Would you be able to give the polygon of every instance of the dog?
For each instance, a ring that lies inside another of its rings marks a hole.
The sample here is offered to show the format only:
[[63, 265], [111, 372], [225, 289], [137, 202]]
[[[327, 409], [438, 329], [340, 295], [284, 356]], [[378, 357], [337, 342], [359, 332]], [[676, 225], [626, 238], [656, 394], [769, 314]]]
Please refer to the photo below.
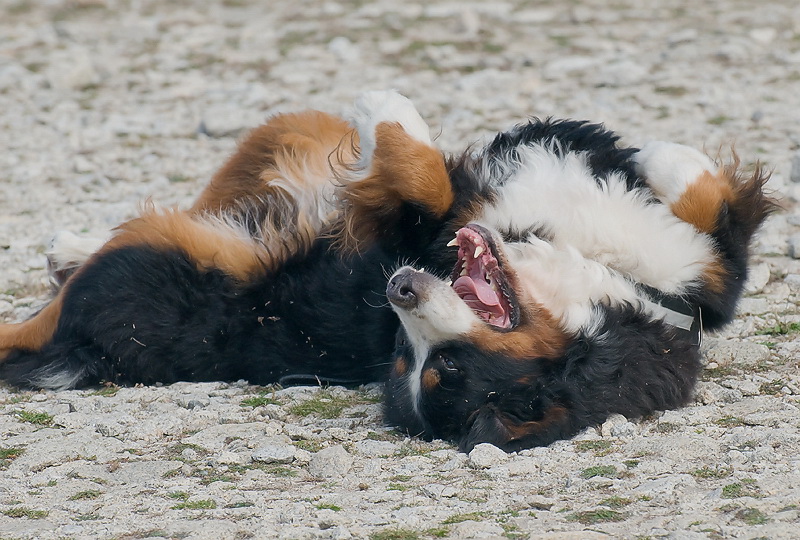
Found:
[[613, 412], [633, 419], [690, 402], [701, 367], [699, 347], [702, 332], [721, 328], [732, 319], [747, 276], [748, 244], [775, 204], [763, 191], [769, 174], [760, 167], [744, 175], [737, 161], [721, 167], [701, 152], [682, 145], [654, 141], [639, 149], [620, 146], [618, 136], [598, 124], [575, 120], [532, 119], [498, 135], [484, 147], [447, 157], [433, 145], [428, 127], [407, 97], [391, 91], [363, 93], [352, 106], [351, 122], [317, 111], [278, 115], [246, 137], [189, 210], [144, 208], [141, 216], [119, 226], [108, 241], [82, 244], [64, 236], [49, 255], [60, 289], [53, 301], [27, 322], [0, 326], [1, 378], [13, 385], [63, 390], [107, 382], [118, 384], [246, 379], [254, 384], [314, 382], [351, 385], [384, 381], [386, 422], [411, 435], [455, 441], [463, 452], [487, 441], [509, 452], [547, 444], [603, 422]]

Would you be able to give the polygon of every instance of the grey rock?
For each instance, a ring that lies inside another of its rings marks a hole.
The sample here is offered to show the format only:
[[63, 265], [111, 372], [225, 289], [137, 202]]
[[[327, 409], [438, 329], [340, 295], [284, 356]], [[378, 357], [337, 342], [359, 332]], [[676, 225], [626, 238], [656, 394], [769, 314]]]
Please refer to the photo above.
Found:
[[396, 444], [389, 441], [382, 441], [366, 439], [356, 443], [355, 448], [359, 454], [370, 457], [387, 457], [392, 455], [397, 452], [400, 447]]
[[788, 247], [788, 255], [795, 259], [800, 259], [800, 235], [796, 234], [791, 236], [787, 239]]
[[787, 275], [784, 279], [784, 283], [789, 287], [790, 291], [796, 292], [800, 290], [800, 274], [791, 273]]
[[309, 472], [314, 476], [320, 478], [330, 478], [341, 477], [348, 473], [353, 464], [354, 458], [341, 445], [336, 445], [321, 450], [313, 455], [308, 465]]
[[697, 400], [706, 405], [716, 403], [734, 403], [742, 400], [743, 396], [742, 392], [736, 389], [723, 387], [713, 382], [700, 381], [697, 386], [696, 395]]
[[489, 468], [496, 465], [504, 463], [509, 459], [507, 453], [493, 445], [488, 443], [482, 443], [475, 446], [469, 454], [469, 462], [471, 466], [481, 469]]
[[251, 458], [254, 461], [270, 464], [285, 464], [290, 463], [295, 460], [296, 449], [293, 445], [287, 444], [270, 444], [258, 448], [252, 453]]
[[762, 262], [751, 266], [749, 269], [749, 273], [748, 278], [745, 284], [745, 289], [748, 293], [753, 294], [761, 292], [767, 284], [769, 282], [771, 274], [769, 266], [767, 263]]
[[800, 153], [796, 153], [792, 158], [791, 162], [790, 175], [789, 177], [791, 182], [796, 183], [800, 183]]
[[500, 538], [504, 535], [505, 531], [499, 524], [487, 521], [485, 522], [479, 522], [470, 520], [455, 524], [451, 530], [452, 537], [457, 538]]
[[636, 425], [628, 421], [623, 415], [617, 414], [612, 414], [607, 419], [600, 427], [600, 432], [603, 437], [627, 437], [636, 434], [637, 430]]
[[770, 358], [770, 351], [767, 346], [760, 344], [748, 342], [737, 342], [711, 338], [707, 338], [704, 343], [701, 349], [706, 359], [710, 363], [714, 363], [719, 366], [740, 365], [745, 365], [750, 366], [758, 364]]
[[769, 302], [766, 298], [747, 297], [741, 299], [737, 308], [737, 313], [744, 315], [750, 314], [757, 315], [768, 313], [772, 310], [772, 308]]

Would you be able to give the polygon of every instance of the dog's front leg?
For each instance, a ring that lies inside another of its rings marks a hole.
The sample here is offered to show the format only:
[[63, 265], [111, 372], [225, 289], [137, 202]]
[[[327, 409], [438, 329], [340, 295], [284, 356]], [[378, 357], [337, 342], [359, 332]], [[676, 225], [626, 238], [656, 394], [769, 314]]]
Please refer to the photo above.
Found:
[[365, 247], [378, 242], [403, 254], [415, 251], [411, 244], [419, 245], [432, 234], [434, 228], [445, 217], [453, 202], [453, 191], [443, 155], [432, 145], [428, 127], [408, 99], [393, 91], [363, 93], [356, 101], [352, 113], [352, 123], [358, 132], [360, 149], [358, 161], [347, 178], [343, 179], [340, 197], [344, 205], [343, 221], [340, 236], [343, 244], [350, 249]]

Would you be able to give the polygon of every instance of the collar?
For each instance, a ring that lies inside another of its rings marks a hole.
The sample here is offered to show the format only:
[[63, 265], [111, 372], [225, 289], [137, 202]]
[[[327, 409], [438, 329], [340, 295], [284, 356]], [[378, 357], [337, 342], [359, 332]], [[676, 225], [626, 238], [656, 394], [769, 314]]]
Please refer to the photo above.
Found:
[[668, 295], [650, 286], [642, 285], [641, 289], [646, 295], [640, 299], [644, 305], [655, 317], [660, 319], [666, 324], [676, 328], [677, 332], [691, 338], [698, 347], [701, 343], [703, 329], [701, 306], [689, 302], [681, 296]]

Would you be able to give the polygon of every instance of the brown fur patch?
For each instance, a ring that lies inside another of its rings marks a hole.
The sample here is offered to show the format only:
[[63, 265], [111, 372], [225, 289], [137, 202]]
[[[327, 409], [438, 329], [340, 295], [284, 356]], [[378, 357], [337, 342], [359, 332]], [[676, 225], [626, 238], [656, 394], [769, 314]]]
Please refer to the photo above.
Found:
[[[343, 119], [318, 111], [308, 111], [299, 113], [278, 115], [254, 130], [240, 143], [236, 152], [214, 176], [189, 213], [206, 212], [216, 214], [226, 210], [239, 210], [241, 205], [256, 202], [273, 194], [276, 188], [272, 183], [288, 173], [294, 183], [304, 191], [318, 191], [323, 184], [331, 181], [331, 166], [328, 159], [352, 132], [352, 128]], [[343, 144], [338, 159], [350, 164], [355, 160], [352, 149]], [[341, 163], [333, 162], [334, 168], [341, 168]]]
[[[356, 250], [361, 243], [368, 244], [375, 240], [376, 231], [392, 227], [403, 202], [415, 203], [436, 217], [442, 217], [452, 205], [454, 197], [443, 155], [436, 149], [410, 136], [399, 123], [382, 122], [376, 128], [376, 146], [372, 159], [371, 168], [363, 178], [352, 181], [343, 178], [344, 185], [341, 196], [346, 201], [347, 207], [339, 237], [339, 244], [347, 250]], [[353, 169], [351, 175], [359, 173]]]
[[437, 369], [431, 368], [427, 368], [423, 373], [421, 381], [423, 387], [426, 391], [430, 392], [436, 389], [440, 383], [441, 379], [441, 376]]
[[398, 356], [395, 360], [393, 367], [394, 371], [397, 376], [403, 376], [407, 373], [408, 369], [408, 364], [406, 359], [402, 356]]
[[[775, 202], [765, 195], [763, 189], [771, 174], [757, 163], [753, 172], [749, 177], [741, 171], [739, 158], [734, 151], [732, 161], [718, 170], [716, 174], [705, 171], [691, 184], [676, 202], [671, 205], [671, 209], [676, 216], [693, 225], [703, 233], [714, 234], [723, 224], [721, 219], [735, 219], [739, 227], [743, 227], [744, 236], [749, 238], [770, 212], [777, 208]], [[705, 266], [703, 279], [711, 291], [721, 293], [724, 289], [727, 272], [721, 260], [716, 259]]]
[[561, 328], [556, 319], [550, 312], [540, 305], [531, 302], [522, 307], [521, 323], [511, 331], [499, 331], [484, 324], [477, 326], [470, 334], [468, 339], [481, 349], [502, 354], [519, 360], [538, 358], [557, 358], [561, 356], [567, 345], [569, 337]]
[[61, 312], [63, 289], [58, 296], [31, 319], [21, 323], [0, 325], [0, 362], [13, 350], [38, 351], [52, 339], [58, 324], [58, 320]]
[[693, 225], [699, 230], [706, 233], [713, 233], [717, 228], [719, 216], [724, 204], [732, 198], [733, 192], [731, 182], [722, 173], [715, 175], [705, 170], [694, 182], [690, 184], [678, 200], [671, 205], [672, 212], [681, 219]]
[[239, 281], [246, 281], [262, 273], [273, 266], [273, 262], [267, 252], [248, 237], [237, 235], [235, 231], [223, 223], [193, 218], [187, 214], [174, 209], [158, 210], [151, 209], [145, 210], [142, 216], [120, 225], [117, 234], [103, 246], [97, 255], [128, 246], [148, 246], [162, 250], [178, 249], [184, 252], [195, 261], [199, 268], [206, 269], [217, 268]]
[[568, 414], [566, 408], [559, 406], [552, 406], [544, 412], [543, 419], [536, 421], [530, 421], [519, 423], [515, 422], [507, 417], [501, 415], [500, 420], [509, 434], [509, 441], [514, 440], [519, 440], [524, 438], [549, 429], [556, 425], [564, 422]]

